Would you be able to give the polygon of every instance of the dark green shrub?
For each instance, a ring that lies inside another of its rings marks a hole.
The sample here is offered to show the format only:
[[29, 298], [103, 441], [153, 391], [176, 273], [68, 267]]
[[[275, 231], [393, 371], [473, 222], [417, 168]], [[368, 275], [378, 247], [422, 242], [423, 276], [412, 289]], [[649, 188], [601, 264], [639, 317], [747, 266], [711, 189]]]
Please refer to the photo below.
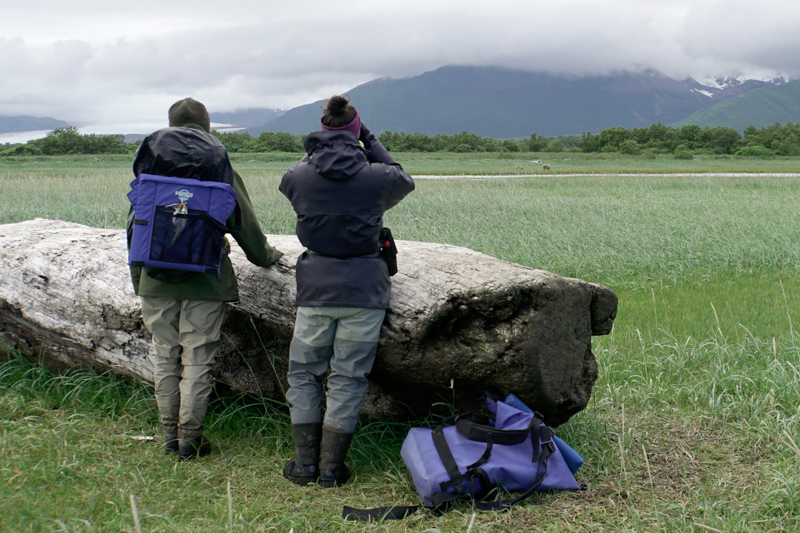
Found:
[[516, 152], [520, 151], [520, 145], [515, 141], [507, 139], [501, 141], [500, 146], [502, 151], [511, 152]]
[[682, 144], [682, 145], [677, 146], [674, 152], [674, 158], [684, 160], [691, 160], [695, 157], [693, 153], [687, 146]]
[[25, 144], [23, 145], [18, 145], [13, 148], [3, 151], [0, 155], [5, 156], [39, 156], [44, 155], [41, 149], [33, 145], [29, 144]]
[[752, 157], [774, 157], [775, 153], [771, 150], [759, 144], [749, 145], [737, 150], [735, 155], [739, 156]]
[[641, 147], [636, 141], [632, 139], [628, 139], [621, 143], [619, 149], [620, 153], [624, 154], [635, 155], [641, 153]]
[[548, 144], [548, 138], [539, 136], [537, 133], [532, 133], [528, 142], [528, 151], [534, 152], [545, 151]]

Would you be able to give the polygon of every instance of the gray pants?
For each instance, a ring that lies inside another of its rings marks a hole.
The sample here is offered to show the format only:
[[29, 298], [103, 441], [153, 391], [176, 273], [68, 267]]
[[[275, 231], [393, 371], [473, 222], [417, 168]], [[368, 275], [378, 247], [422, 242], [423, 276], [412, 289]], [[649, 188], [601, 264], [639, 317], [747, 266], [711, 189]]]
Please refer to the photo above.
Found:
[[[322, 422], [327, 427], [348, 433], [354, 433], [367, 388], [367, 377], [372, 370], [381, 328], [387, 310], [344, 307], [299, 307], [295, 324], [294, 334], [290, 347], [288, 378], [290, 388], [287, 393], [292, 423], [297, 424]], [[325, 419], [322, 414], [323, 381], [328, 370]]]
[[226, 303], [222, 302], [208, 301], [178, 300], [142, 297], [142, 315], [145, 326], [152, 333], [155, 353], [150, 356], [154, 373], [155, 395], [162, 424], [167, 432], [178, 432], [179, 437], [197, 439], [202, 433], [209, 399], [212, 389], [211, 369], [219, 346], [220, 332]]

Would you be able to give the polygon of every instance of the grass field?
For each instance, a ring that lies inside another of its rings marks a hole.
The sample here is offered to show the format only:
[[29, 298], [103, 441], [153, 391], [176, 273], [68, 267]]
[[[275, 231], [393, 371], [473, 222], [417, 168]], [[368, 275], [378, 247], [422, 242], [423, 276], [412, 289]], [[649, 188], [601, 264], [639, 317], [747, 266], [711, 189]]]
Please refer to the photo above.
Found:
[[[364, 507], [419, 502], [398, 452], [408, 425], [371, 423], [357, 433], [350, 459], [355, 481], [338, 490], [293, 487], [279, 475], [283, 463], [292, 454], [287, 415], [278, 405], [219, 398], [213, 405], [208, 432], [220, 452], [192, 464], [178, 464], [162, 455], [159, 442], [133, 440], [136, 435], [160, 435], [149, 387], [83, 371], [59, 376], [14, 357], [0, 367], [0, 531], [136, 531], [137, 517], [142, 531], [638, 531], [800, 531], [800, 265], [800, 176], [649, 176], [636, 173], [796, 173], [800, 159], [753, 160], [709, 157], [691, 161], [544, 153], [554, 172], [510, 179], [418, 180], [417, 190], [385, 218], [398, 239], [460, 244], [510, 261], [610, 286], [621, 298], [614, 333], [593, 339], [600, 373], [589, 407], [559, 429], [560, 435], [586, 458], [578, 479], [590, 486], [586, 492], [537, 495], [528, 506], [503, 513], [476, 513], [464, 502], [440, 518], [421, 513], [403, 521], [373, 524], [349, 523], [339, 519], [342, 505]], [[41, 216], [106, 227], [123, 227], [131, 158], [111, 158], [97, 162], [78, 157], [0, 160], [0, 224]], [[235, 155], [234, 164], [246, 180], [266, 233], [293, 233], [294, 213], [276, 188], [282, 172], [294, 160], [286, 155]], [[416, 174], [502, 174], [543, 154], [527, 154], [518, 160], [489, 155], [398, 154], [398, 160]]]
[[[474, 175], [479, 174], [512, 175], [594, 174], [611, 173], [633, 174], [638, 173], [657, 174], [666, 173], [800, 173], [800, 157], [751, 158], [725, 155], [698, 155], [692, 160], [679, 160], [669, 153], [650, 156], [635, 156], [616, 153], [548, 153], [508, 152], [503, 153], [406, 153], [396, 154], [406, 170], [412, 174], [453, 175]], [[130, 169], [133, 156], [107, 154], [96, 156], [83, 155], [12, 157], [0, 158], [0, 172], [44, 172], [51, 173], [111, 169]], [[291, 153], [262, 153], [240, 154], [230, 154], [234, 167], [241, 172], [272, 170], [283, 172], [298, 160], [301, 154]], [[551, 166], [551, 171], [544, 171], [542, 167], [546, 163]]]

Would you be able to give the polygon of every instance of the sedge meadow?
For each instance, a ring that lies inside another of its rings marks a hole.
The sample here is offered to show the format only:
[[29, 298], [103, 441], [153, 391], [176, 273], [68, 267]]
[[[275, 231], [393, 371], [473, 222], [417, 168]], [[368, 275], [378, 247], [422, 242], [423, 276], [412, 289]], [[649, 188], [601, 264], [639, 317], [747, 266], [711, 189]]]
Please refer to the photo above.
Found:
[[[600, 372], [588, 408], [557, 430], [586, 460], [577, 477], [589, 487], [587, 491], [535, 495], [527, 505], [504, 512], [477, 512], [465, 500], [439, 518], [423, 512], [401, 521], [366, 524], [342, 521], [341, 506], [369, 507], [420, 502], [398, 452], [410, 425], [367, 420], [357, 433], [349, 459], [354, 481], [337, 490], [295, 486], [282, 478], [281, 469], [292, 452], [288, 415], [282, 406], [247, 398], [217, 398], [211, 407], [207, 432], [220, 451], [193, 463], [178, 463], [163, 454], [160, 442], [133, 440], [132, 435], [161, 435], [150, 386], [83, 370], [57, 375], [11, 352], [0, 365], [0, 531], [277, 531], [567, 531], [800, 531], [800, 173], [800, 158], [755, 159], [707, 156], [689, 160], [597, 154], [399, 154], [395, 157], [413, 175], [512, 175], [469, 179], [418, 179], [416, 191], [384, 218], [397, 239], [460, 245], [512, 262], [606, 285], [619, 295], [619, 310], [612, 335], [592, 338]], [[124, 228], [132, 156], [7, 157], [0, 160], [0, 224], [44, 217], [109, 228]], [[277, 188], [282, 172], [297, 160], [298, 154], [234, 154], [233, 165], [243, 175], [266, 234], [293, 234], [295, 213]], [[540, 159], [552, 166], [543, 172]]]

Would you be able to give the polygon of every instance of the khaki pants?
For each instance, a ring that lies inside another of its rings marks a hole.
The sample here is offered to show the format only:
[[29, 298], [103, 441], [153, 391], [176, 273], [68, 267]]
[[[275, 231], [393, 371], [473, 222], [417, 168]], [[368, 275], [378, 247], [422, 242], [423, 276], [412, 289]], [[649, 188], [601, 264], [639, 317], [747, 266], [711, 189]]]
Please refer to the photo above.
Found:
[[[290, 347], [288, 378], [290, 388], [287, 392], [292, 424], [321, 422], [327, 427], [347, 433], [354, 433], [367, 388], [367, 377], [371, 371], [377, 350], [381, 327], [386, 313], [386, 309], [374, 309], [343, 307], [299, 307], [295, 324], [294, 334]], [[323, 381], [328, 370], [327, 382], [326, 409], [323, 422], [322, 406], [323, 396]]]
[[152, 335], [155, 353], [150, 357], [154, 372], [155, 395], [162, 424], [167, 432], [177, 432], [181, 438], [197, 439], [201, 436], [212, 386], [211, 370], [219, 345], [220, 333], [226, 302], [161, 299], [141, 296], [143, 322]]

